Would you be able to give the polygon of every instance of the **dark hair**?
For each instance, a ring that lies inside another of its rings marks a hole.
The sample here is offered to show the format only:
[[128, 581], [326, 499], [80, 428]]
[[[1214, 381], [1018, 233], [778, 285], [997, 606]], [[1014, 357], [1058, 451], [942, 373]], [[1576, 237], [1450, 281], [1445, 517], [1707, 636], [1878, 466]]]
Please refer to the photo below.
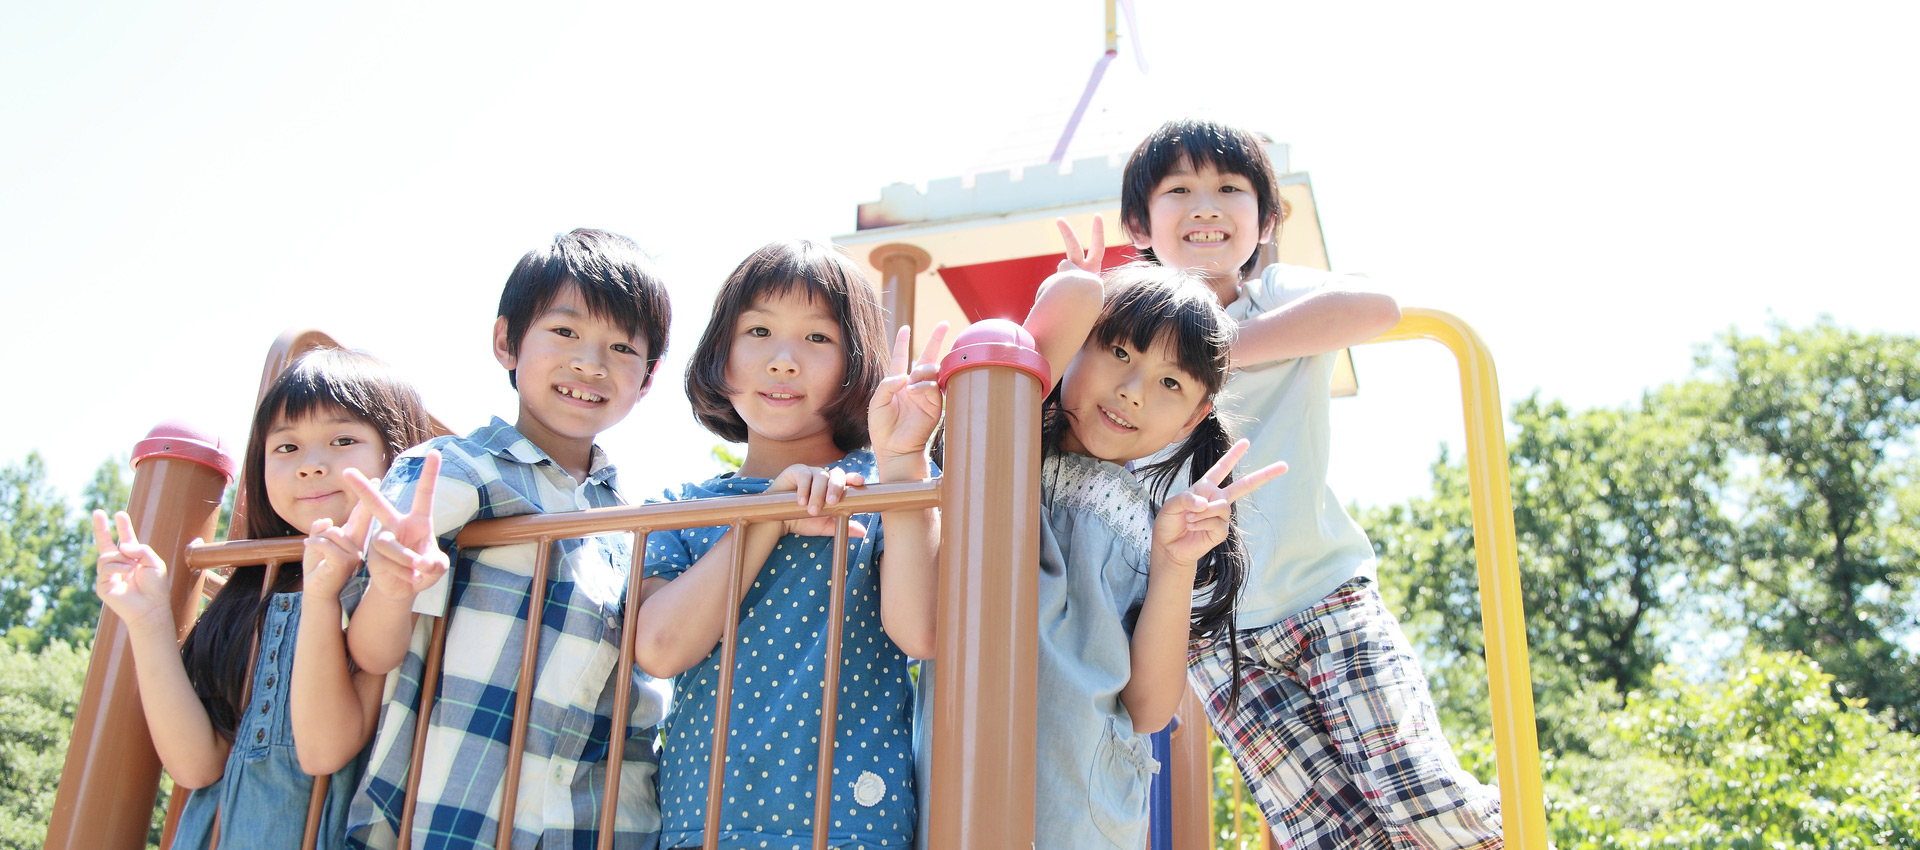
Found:
[[[1172, 120], [1158, 128], [1137, 146], [1124, 168], [1120, 218], [1129, 233], [1150, 233], [1149, 199], [1160, 182], [1183, 162], [1194, 169], [1204, 166], [1245, 177], [1253, 184], [1261, 228], [1279, 222], [1284, 215], [1274, 168], [1259, 138], [1249, 131], [1215, 122], [1195, 119]], [[1252, 274], [1258, 263], [1257, 250], [1240, 267], [1242, 278]], [[1150, 247], [1140, 251], [1144, 259], [1158, 262]]]
[[[1225, 385], [1236, 326], [1202, 278], [1195, 272], [1144, 263], [1133, 263], [1107, 271], [1104, 304], [1088, 338], [1104, 346], [1121, 343], [1143, 352], [1168, 342], [1179, 367], [1199, 381], [1211, 402]], [[1230, 518], [1227, 538], [1198, 562], [1193, 588], [1210, 591], [1204, 601], [1191, 612], [1190, 633], [1195, 638], [1235, 637], [1234, 607], [1247, 572], [1247, 557], [1237, 523], [1237, 510]], [[1155, 504], [1165, 500], [1183, 468], [1188, 482], [1200, 479], [1232, 446], [1235, 441], [1216, 406], [1162, 459], [1135, 470], [1146, 481]], [[1043, 444], [1047, 452], [1057, 452], [1060, 437], [1070, 425], [1071, 414], [1062, 408], [1061, 382], [1052, 389], [1043, 406]], [[1237, 697], [1239, 654], [1236, 642], [1231, 651]], [[1233, 481], [1231, 473], [1221, 483]]]
[[[605, 231], [584, 228], [553, 236], [552, 244], [531, 250], [520, 259], [501, 292], [497, 316], [507, 318], [507, 352], [516, 355], [530, 323], [550, 306], [569, 283], [577, 286], [591, 316], [612, 322], [631, 334], [645, 336], [647, 343], [647, 381], [667, 346], [671, 314], [666, 289], [651, 260], [631, 238]], [[515, 370], [509, 370], [509, 383], [517, 388]]]
[[841, 328], [844, 357], [844, 376], [839, 393], [821, 412], [833, 428], [833, 443], [844, 452], [869, 445], [866, 409], [874, 391], [884, 375], [888, 353], [883, 314], [875, 290], [858, 265], [832, 245], [809, 240], [785, 240], [763, 246], [739, 264], [716, 295], [711, 318], [688, 364], [686, 391], [697, 419], [711, 432], [730, 442], [746, 442], [749, 431], [732, 404], [733, 388], [726, 383], [726, 369], [733, 341], [735, 319], [763, 296], [787, 294], [797, 289], [812, 298], [825, 301]]
[[[274, 511], [266, 493], [264, 463], [268, 431], [277, 419], [298, 420], [337, 409], [373, 427], [383, 438], [383, 456], [388, 462], [408, 448], [433, 437], [431, 421], [417, 392], [383, 363], [371, 356], [341, 349], [315, 349], [288, 366], [267, 390], [254, 414], [240, 482], [240, 499], [245, 506], [243, 534], [229, 533], [230, 538], [264, 539], [306, 534], [308, 530], [294, 528]], [[184, 668], [216, 731], [231, 739], [243, 711], [254, 637], [271, 594], [298, 590], [303, 577], [299, 560], [279, 566], [271, 592], [263, 593], [265, 566], [236, 567], [221, 590], [206, 607], [180, 649]]]

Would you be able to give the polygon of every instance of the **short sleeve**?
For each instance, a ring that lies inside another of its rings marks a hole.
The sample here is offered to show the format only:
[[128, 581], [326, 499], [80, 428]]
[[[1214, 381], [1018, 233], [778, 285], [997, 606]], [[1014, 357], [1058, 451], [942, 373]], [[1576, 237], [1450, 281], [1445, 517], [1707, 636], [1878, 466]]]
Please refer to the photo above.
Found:
[[649, 534], [646, 543], [643, 577], [650, 578], [674, 579], [686, 571], [695, 561], [682, 535], [704, 529], [694, 529], [687, 531], [657, 531]]

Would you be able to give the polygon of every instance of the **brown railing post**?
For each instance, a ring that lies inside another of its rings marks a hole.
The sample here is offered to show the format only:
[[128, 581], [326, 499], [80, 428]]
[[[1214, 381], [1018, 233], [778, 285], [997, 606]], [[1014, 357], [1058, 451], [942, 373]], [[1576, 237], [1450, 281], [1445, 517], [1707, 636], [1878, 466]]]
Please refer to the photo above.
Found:
[[1189, 687], [1185, 691], [1176, 713], [1176, 725], [1170, 736], [1170, 764], [1166, 767], [1171, 784], [1172, 795], [1169, 830], [1173, 850], [1210, 850], [1212, 843], [1212, 769], [1210, 747], [1209, 721], [1200, 697]]
[[882, 307], [887, 313], [889, 338], [903, 325], [912, 324], [914, 320], [916, 276], [931, 266], [931, 257], [924, 249], [906, 243], [890, 243], [874, 249], [868, 259], [881, 274]]
[[942, 526], [930, 787], [922, 790], [932, 850], [1030, 847], [1034, 836], [1038, 604], [1040, 412], [1049, 369], [1023, 328], [1003, 320], [986, 320], [964, 330], [941, 365], [940, 383], [947, 397], [947, 431], [942, 500]]
[[[140, 703], [131, 649], [124, 625], [111, 610], [103, 606], [88, 671], [44, 845], [47, 850], [91, 850], [144, 847], [159, 780], [160, 766]], [[172, 602], [181, 637], [191, 628], [199, 605], [198, 575], [185, 569], [187, 544], [195, 538], [212, 537], [223, 490], [234, 473], [234, 462], [214, 438], [171, 421], [157, 426], [133, 450], [134, 479], [127, 509], [140, 540], [152, 547], [172, 568]]]

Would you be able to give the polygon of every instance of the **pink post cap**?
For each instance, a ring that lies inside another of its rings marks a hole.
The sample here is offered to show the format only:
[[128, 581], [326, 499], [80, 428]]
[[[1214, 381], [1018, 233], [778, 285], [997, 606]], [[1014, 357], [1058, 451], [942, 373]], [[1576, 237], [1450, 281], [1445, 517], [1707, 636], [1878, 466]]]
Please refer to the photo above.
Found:
[[971, 324], [956, 337], [950, 352], [941, 360], [938, 384], [943, 391], [952, 375], [963, 369], [981, 366], [1007, 366], [1027, 371], [1045, 386], [1051, 383], [1050, 368], [1042, 355], [1036, 350], [1034, 339], [1021, 325], [1007, 319], [989, 318]]
[[225, 450], [223, 442], [215, 435], [178, 420], [168, 420], [155, 426], [144, 439], [137, 443], [133, 451], [132, 465], [136, 467], [142, 462], [152, 458], [185, 460], [201, 464], [220, 472], [229, 482], [234, 478], [237, 468], [236, 462]]

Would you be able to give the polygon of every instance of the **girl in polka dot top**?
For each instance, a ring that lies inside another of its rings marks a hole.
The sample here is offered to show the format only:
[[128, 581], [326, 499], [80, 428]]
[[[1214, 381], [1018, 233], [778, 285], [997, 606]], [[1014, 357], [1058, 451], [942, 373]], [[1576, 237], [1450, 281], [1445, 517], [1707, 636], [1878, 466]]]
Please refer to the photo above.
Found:
[[[837, 848], [899, 848], [911, 845], [916, 817], [908, 659], [933, 652], [933, 574], [939, 530], [937, 510], [857, 515], [850, 524], [845, 588], [831, 586], [834, 519], [823, 514], [850, 488], [869, 482], [923, 481], [934, 475], [926, 445], [942, 413], [934, 359], [946, 327], [936, 327], [919, 362], [908, 363], [908, 329], [897, 336], [889, 375], [882, 314], [873, 288], [855, 264], [828, 244], [788, 240], [763, 247], [739, 265], [723, 286], [687, 373], [688, 395], [701, 422], [722, 438], [748, 446], [740, 471], [668, 490], [666, 500], [790, 491], [811, 517], [750, 525], [737, 535], [724, 526], [654, 533], [648, 539], [635, 655], [644, 671], [675, 679], [676, 703], [666, 721], [659, 787], [663, 847], [698, 847], [704, 842], [722, 634], [727, 617], [739, 622], [717, 843], [722, 848], [807, 848], [821, 828]], [[841, 665], [828, 823], [816, 823], [814, 803], [827, 664]], [[844, 593], [843, 647], [838, 659], [826, 656], [828, 604], [833, 592]], [[727, 603], [727, 584], [736, 545], [744, 548], [746, 595], [737, 609]]]

